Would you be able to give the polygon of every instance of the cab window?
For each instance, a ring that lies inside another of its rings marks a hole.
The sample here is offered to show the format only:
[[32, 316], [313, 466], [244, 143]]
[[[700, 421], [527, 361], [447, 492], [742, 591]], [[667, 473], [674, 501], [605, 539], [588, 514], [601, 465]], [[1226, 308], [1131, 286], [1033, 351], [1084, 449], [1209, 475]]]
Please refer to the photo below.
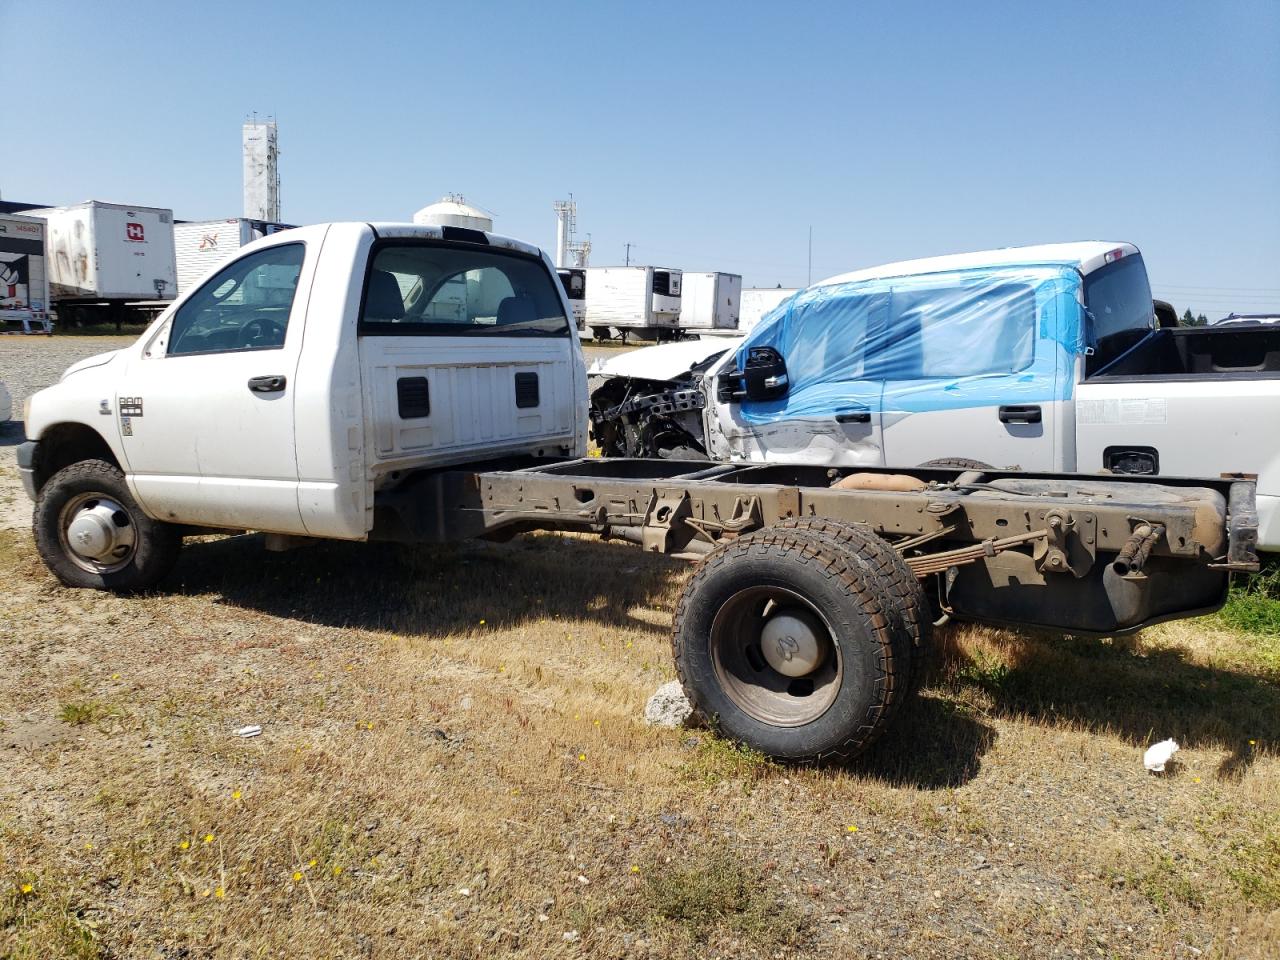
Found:
[[423, 243], [389, 243], [376, 249], [366, 285], [360, 328], [362, 333], [375, 335], [518, 336], [567, 336], [570, 330], [557, 288], [558, 279], [552, 276], [540, 260], [517, 254]]
[[277, 349], [283, 345], [305, 250], [302, 243], [272, 247], [236, 260], [212, 276], [175, 314], [169, 339], [168, 355]]
[[1129, 255], [1089, 274], [1084, 279], [1083, 291], [1090, 324], [1090, 344], [1095, 352], [1086, 360], [1086, 375], [1093, 375], [1149, 334], [1155, 328], [1154, 305], [1145, 266], [1140, 255]]

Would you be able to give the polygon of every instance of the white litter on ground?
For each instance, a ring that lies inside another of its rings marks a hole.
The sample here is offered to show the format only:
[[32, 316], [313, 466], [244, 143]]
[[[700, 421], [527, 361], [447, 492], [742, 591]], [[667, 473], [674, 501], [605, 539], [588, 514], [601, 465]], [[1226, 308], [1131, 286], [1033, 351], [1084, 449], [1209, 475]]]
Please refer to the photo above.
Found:
[[1143, 761], [1147, 771], [1159, 773], [1163, 772], [1175, 753], [1180, 749], [1178, 744], [1172, 738], [1155, 744], [1148, 748], [1144, 755]]
[[262, 727], [259, 725], [249, 725], [239, 728], [234, 731], [234, 736], [245, 738], [250, 738], [258, 736], [262, 733]]

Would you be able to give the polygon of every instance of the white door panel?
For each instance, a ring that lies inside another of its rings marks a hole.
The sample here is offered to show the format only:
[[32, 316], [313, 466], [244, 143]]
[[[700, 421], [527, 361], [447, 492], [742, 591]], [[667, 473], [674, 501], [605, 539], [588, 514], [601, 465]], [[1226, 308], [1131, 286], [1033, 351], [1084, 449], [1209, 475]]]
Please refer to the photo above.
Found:
[[997, 467], [1018, 467], [1025, 470], [1055, 470], [1054, 426], [1060, 404], [1053, 401], [1029, 405], [1040, 409], [1040, 423], [1006, 423], [1000, 421], [1000, 406], [986, 406], [912, 413], [886, 411], [883, 415], [887, 466], [915, 466], [931, 460], [956, 457], [981, 461]]
[[[319, 251], [319, 242], [302, 251], [298, 243], [246, 255], [229, 264], [179, 306], [172, 319], [131, 355], [115, 400], [122, 441], [130, 467], [132, 486], [142, 506], [153, 516], [185, 523], [305, 534], [298, 503], [298, 468], [295, 449], [294, 399], [310, 280]], [[231, 284], [238, 271], [244, 274], [235, 292], [223, 300], [210, 300], [205, 291]], [[182, 352], [193, 336], [203, 349], [196, 352]], [[295, 256], [303, 258], [283, 266], [271, 260]]]
[[720, 432], [728, 444], [730, 459], [748, 462], [777, 462], [847, 466], [878, 466], [884, 462], [879, 413], [868, 413], [870, 421], [839, 423], [833, 418], [798, 418], [765, 423], [752, 423], [744, 419], [739, 404], [718, 403], [715, 408]]

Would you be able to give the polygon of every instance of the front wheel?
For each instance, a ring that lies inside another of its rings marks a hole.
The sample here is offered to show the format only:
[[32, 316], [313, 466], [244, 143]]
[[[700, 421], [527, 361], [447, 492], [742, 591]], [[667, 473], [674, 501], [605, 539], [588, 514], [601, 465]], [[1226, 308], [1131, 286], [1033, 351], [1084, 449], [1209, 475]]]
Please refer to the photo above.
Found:
[[907, 689], [912, 643], [889, 614], [895, 599], [838, 543], [804, 530], [768, 528], [714, 549], [699, 566], [680, 599], [673, 624], [673, 652], [683, 687], [701, 716], [722, 733], [774, 758], [796, 762], [815, 762], [852, 757], [866, 748], [884, 731]]
[[182, 541], [178, 527], [148, 518], [135, 501], [119, 469], [99, 459], [75, 463], [58, 471], [41, 489], [33, 513], [33, 530], [38, 551], [47, 566], [62, 583], [68, 586], [131, 592], [148, 589], [162, 579], [174, 565]]

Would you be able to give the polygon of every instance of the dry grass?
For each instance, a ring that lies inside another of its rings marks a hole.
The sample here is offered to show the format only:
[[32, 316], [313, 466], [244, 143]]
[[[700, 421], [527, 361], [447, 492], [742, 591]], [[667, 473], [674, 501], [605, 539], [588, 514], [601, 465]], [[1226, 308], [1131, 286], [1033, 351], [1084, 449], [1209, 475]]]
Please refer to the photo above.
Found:
[[[0, 957], [429, 957], [1118, 956], [1277, 956], [1280, 941], [1280, 687], [1258, 644], [1214, 619], [1159, 627], [1132, 641], [1097, 642], [954, 627], [925, 693], [873, 754], [847, 770], [787, 770], [700, 731], [655, 732], [638, 721], [645, 697], [671, 676], [668, 612], [687, 569], [626, 547], [548, 536], [443, 551], [329, 544], [285, 555], [265, 554], [253, 537], [191, 543], [165, 593], [133, 600], [58, 588], [39, 566], [24, 532], [0, 531], [0, 564], [7, 582], [0, 641]], [[1141, 770], [1141, 748], [1168, 735], [1184, 744], [1180, 767], [1162, 779]], [[240, 740], [232, 730], [261, 723], [261, 737]]]

